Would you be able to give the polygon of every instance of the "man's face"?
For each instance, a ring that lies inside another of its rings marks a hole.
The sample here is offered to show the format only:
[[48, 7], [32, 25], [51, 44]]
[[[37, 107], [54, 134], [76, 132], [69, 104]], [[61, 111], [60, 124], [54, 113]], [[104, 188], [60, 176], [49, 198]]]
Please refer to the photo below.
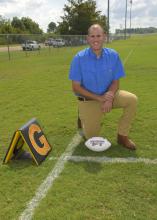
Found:
[[88, 34], [87, 39], [88, 42], [90, 46], [94, 52], [99, 51], [102, 49], [104, 41], [105, 41], [105, 34], [104, 34], [102, 29], [99, 27], [94, 27], [93, 29], [92, 27]]

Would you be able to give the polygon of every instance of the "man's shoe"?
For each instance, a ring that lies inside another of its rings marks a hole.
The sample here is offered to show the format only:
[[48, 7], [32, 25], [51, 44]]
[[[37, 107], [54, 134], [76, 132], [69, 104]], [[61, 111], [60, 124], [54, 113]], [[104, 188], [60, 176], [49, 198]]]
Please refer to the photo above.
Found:
[[119, 135], [119, 133], [117, 139], [118, 144], [119, 144], [128, 149], [132, 150], [136, 150], [136, 146], [134, 142], [129, 139], [128, 136]]

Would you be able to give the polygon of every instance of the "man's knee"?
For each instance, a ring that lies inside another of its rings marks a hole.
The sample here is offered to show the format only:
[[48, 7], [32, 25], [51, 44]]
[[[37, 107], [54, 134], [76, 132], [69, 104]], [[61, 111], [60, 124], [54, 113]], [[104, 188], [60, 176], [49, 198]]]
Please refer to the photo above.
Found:
[[132, 105], [136, 107], [138, 102], [138, 97], [134, 94], [130, 93], [128, 97], [128, 101], [130, 105]]
[[124, 108], [132, 106], [136, 106], [134, 107], [136, 108], [138, 100], [137, 96], [134, 94], [124, 90], [118, 90], [115, 96], [114, 102], [113, 103], [113, 107], [116, 108]]

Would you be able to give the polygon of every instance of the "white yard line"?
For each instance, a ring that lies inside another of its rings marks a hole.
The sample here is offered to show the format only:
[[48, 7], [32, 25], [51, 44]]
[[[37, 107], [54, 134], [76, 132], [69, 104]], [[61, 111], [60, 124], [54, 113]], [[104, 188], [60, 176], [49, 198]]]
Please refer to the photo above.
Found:
[[[66, 156], [65, 155], [64, 160], [76, 162], [88, 162], [105, 163], [138, 163], [153, 164], [157, 164], [157, 159], [142, 158], [130, 157], [124, 158], [108, 157], [104, 156], [100, 157], [88, 156]], [[49, 160], [56, 160], [59, 158], [54, 157], [50, 157]]]
[[135, 48], [134, 48], [130, 50], [126, 58], [124, 59], [123, 64], [125, 65], [129, 58], [133, 52]]
[[81, 142], [82, 139], [80, 135], [78, 134], [76, 134], [73, 138], [72, 140], [67, 147], [65, 151], [58, 160], [55, 166], [48, 175], [42, 184], [40, 185], [31, 201], [29, 201], [26, 207], [26, 208], [21, 215], [20, 214], [19, 220], [31, 220], [35, 209], [39, 204], [41, 200], [45, 197], [48, 191], [51, 187], [52, 186], [54, 181], [60, 174], [64, 168], [64, 166], [67, 160], [65, 160], [66, 157], [70, 157], [72, 154], [77, 145]]

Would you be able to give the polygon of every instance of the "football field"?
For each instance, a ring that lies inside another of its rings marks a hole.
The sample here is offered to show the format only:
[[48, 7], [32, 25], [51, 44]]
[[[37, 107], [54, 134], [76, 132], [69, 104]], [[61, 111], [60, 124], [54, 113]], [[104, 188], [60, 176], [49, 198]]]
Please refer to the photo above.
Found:
[[[157, 35], [148, 35], [144, 36], [133, 36], [127, 40], [114, 41], [106, 46], [113, 48], [118, 51], [123, 62], [127, 76], [121, 80], [120, 88], [136, 94], [139, 100], [136, 118], [131, 129], [130, 136], [137, 145], [137, 150], [132, 152], [118, 145], [116, 141], [117, 125], [122, 110], [115, 110], [105, 115], [102, 124], [101, 136], [105, 137], [113, 144], [106, 152], [92, 152], [85, 147], [84, 142], [77, 132], [77, 101], [71, 90], [71, 83], [68, 79], [69, 66], [73, 56], [84, 47], [55, 48], [50, 51], [44, 49], [39, 53], [35, 51], [28, 52], [27, 57], [23, 51], [15, 51], [10, 55], [12, 60], [8, 61], [6, 52], [0, 52], [0, 114], [1, 118], [0, 131], [0, 219], [9, 220], [15, 219], [26, 220], [64, 220], [146, 220], [157, 220], [157, 104], [156, 100], [157, 90]], [[28, 121], [36, 117], [53, 149], [46, 159], [40, 166], [36, 166], [33, 160], [17, 160], [11, 161], [6, 165], [1, 164], [14, 132]]]

